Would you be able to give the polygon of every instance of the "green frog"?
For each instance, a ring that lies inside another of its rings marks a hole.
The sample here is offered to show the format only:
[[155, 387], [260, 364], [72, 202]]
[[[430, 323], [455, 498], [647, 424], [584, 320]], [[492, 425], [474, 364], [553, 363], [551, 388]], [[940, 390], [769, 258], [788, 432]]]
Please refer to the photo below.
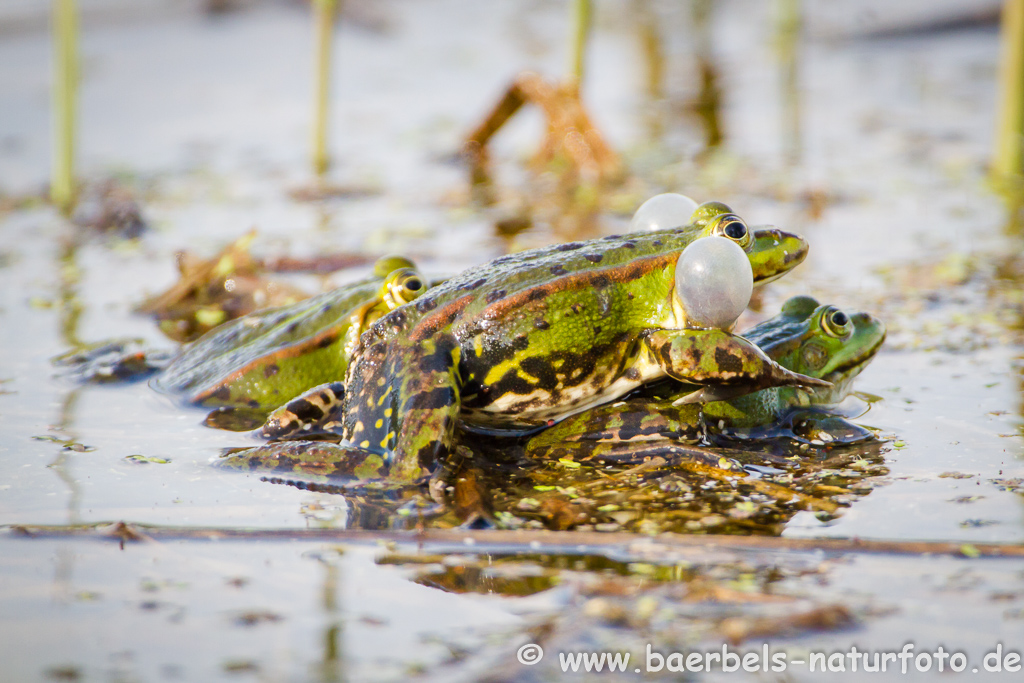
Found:
[[154, 382], [155, 388], [170, 393], [185, 394], [190, 402], [210, 407], [225, 406], [248, 408], [264, 411], [260, 419], [287, 399], [329, 380], [344, 376], [352, 352], [361, 333], [382, 315], [412, 301], [426, 290], [426, 283], [411, 261], [398, 255], [379, 258], [370, 277], [291, 305], [262, 310], [217, 327], [184, 349]]
[[710, 402], [702, 406], [678, 402], [695, 387], [661, 387], [657, 397], [642, 396], [602, 406], [572, 417], [531, 438], [524, 447], [529, 458], [627, 462], [649, 456], [653, 452], [644, 446], [665, 440], [695, 444], [708, 440], [719, 445], [729, 445], [743, 439], [784, 437], [818, 446], [837, 443], [851, 443], [873, 438], [873, 433], [824, 409], [843, 400], [850, 391], [852, 381], [874, 357], [885, 339], [885, 324], [865, 312], [849, 315], [832, 305], [821, 305], [808, 295], [789, 298], [777, 316], [743, 333], [745, 337], [759, 346], [770, 357], [789, 369], [832, 382], [832, 387], [809, 390], [791, 387], [772, 387], [726, 401]]
[[[386, 314], [364, 332], [352, 355], [335, 421], [326, 426], [341, 436], [359, 476], [387, 477], [393, 481], [412, 482], [430, 476], [453, 450], [456, 424], [460, 422], [468, 429], [513, 434], [534, 430], [619, 397], [641, 385], [665, 377], [739, 393], [780, 385], [829, 387], [828, 382], [789, 371], [765, 355], [754, 343], [721, 329], [702, 329], [691, 325], [682, 302], [674, 294], [676, 264], [683, 250], [698, 238], [716, 236], [735, 241], [748, 256], [757, 285], [775, 279], [800, 263], [808, 249], [801, 237], [773, 228], [752, 229], [725, 204], [710, 202], [699, 206], [685, 227], [557, 245], [506, 256], [471, 269], [425, 292], [414, 302]], [[273, 437], [276, 424], [271, 420], [263, 431]]]

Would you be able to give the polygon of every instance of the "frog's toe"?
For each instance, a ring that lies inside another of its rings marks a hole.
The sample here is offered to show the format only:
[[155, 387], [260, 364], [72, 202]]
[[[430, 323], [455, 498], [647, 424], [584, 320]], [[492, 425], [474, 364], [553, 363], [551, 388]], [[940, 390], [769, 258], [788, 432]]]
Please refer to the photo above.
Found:
[[773, 386], [798, 386], [808, 388], [813, 388], [817, 387], [826, 388], [833, 388], [833, 384], [827, 381], [791, 371], [781, 366], [777, 366], [779, 371], [773, 374]]

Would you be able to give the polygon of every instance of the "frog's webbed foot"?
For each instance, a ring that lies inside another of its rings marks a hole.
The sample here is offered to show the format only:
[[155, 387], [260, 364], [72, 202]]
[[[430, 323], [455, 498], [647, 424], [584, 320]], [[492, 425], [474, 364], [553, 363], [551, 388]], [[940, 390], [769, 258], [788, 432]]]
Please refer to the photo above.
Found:
[[841, 416], [809, 410], [798, 410], [789, 413], [785, 419], [785, 423], [797, 439], [819, 446], [842, 445], [861, 443], [868, 441], [878, 441], [877, 437], [872, 431], [853, 423]]
[[661, 363], [667, 374], [680, 381], [722, 389], [718, 393], [708, 392], [689, 397], [684, 402], [719, 400], [723, 397], [732, 398], [762, 389], [779, 386], [832, 387], [831, 383], [788, 370], [771, 359], [753, 343], [741, 337], [719, 330], [678, 330], [664, 329], [647, 332], [645, 342], [657, 361]]
[[366, 482], [381, 479], [388, 475], [388, 466], [383, 456], [347, 446], [323, 441], [281, 441], [232, 453], [212, 463], [219, 468], [247, 472], [271, 473], [321, 482], [330, 480]]
[[260, 435], [269, 439], [299, 439], [321, 434], [335, 433], [335, 427], [340, 426], [340, 413], [345, 392], [344, 385], [340, 382], [333, 382], [314, 387], [273, 412], [260, 429]]

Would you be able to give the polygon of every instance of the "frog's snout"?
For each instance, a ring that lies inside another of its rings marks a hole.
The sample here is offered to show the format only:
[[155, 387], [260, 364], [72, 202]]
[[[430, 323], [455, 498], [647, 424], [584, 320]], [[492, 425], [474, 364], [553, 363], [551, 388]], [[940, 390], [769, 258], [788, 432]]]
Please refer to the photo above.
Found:
[[868, 313], [864, 312], [858, 312], [849, 317], [854, 325], [854, 334], [865, 339], [865, 345], [872, 355], [881, 345], [885, 340], [887, 332], [884, 322]]
[[753, 246], [749, 253], [754, 275], [754, 284], [761, 285], [776, 279], [795, 267], [806, 258], [809, 248], [808, 243], [799, 235], [768, 226], [762, 226], [753, 230]]

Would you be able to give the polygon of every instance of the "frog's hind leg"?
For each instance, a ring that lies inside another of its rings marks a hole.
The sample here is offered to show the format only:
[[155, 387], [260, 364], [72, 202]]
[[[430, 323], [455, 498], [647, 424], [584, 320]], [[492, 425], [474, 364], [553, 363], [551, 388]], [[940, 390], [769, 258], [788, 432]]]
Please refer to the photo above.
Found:
[[382, 456], [346, 446], [322, 441], [282, 441], [234, 452], [213, 462], [215, 466], [222, 469], [280, 475], [289, 478], [301, 478], [317, 481], [335, 480], [344, 481], [367, 481], [378, 480], [386, 474], [386, 463]]
[[461, 406], [461, 381], [459, 376], [460, 346], [451, 334], [442, 334], [423, 341], [393, 339], [365, 350], [358, 363], [349, 370], [343, 437], [357, 447], [387, 454], [389, 463], [389, 477], [409, 481], [421, 479], [434, 473], [448, 458], [453, 448], [455, 427]]
[[269, 439], [294, 439], [335, 432], [335, 428], [340, 426], [339, 420], [345, 394], [344, 384], [339, 381], [320, 385], [307, 391], [271, 413], [260, 430], [260, 435]]

